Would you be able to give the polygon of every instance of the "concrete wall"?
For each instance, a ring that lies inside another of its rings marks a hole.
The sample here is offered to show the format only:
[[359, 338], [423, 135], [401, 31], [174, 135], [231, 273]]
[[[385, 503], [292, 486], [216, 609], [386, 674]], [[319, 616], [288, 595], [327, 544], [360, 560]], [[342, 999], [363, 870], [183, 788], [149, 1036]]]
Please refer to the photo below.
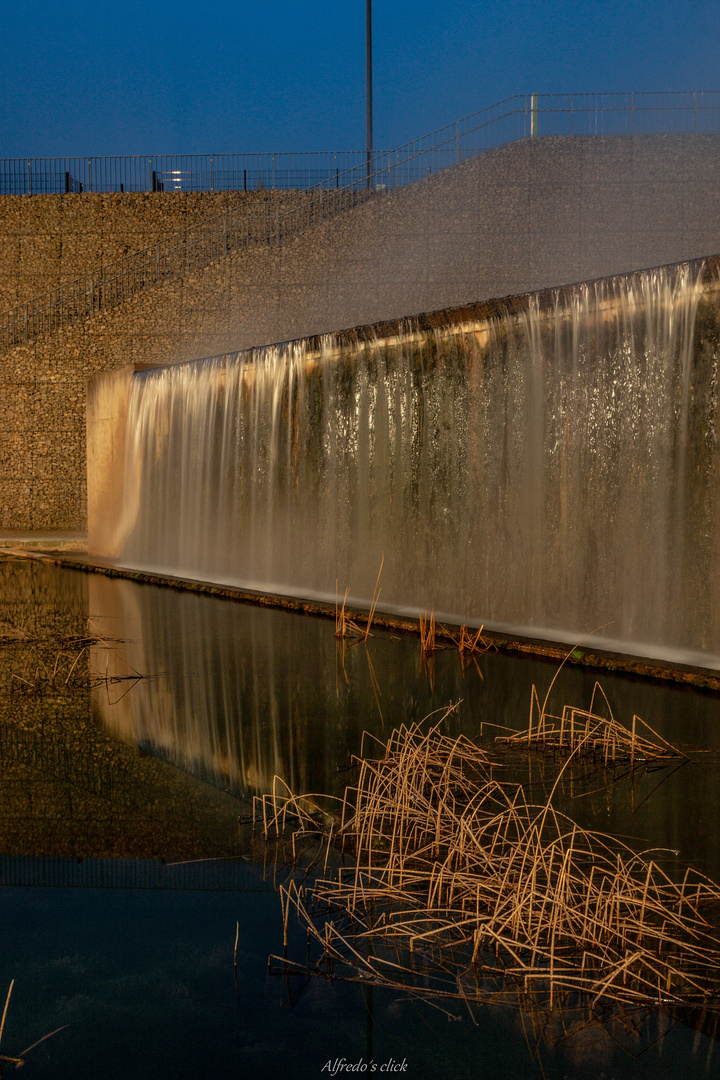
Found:
[[128, 366], [97, 374], [88, 380], [86, 411], [87, 455], [88, 539], [88, 550], [115, 557], [116, 534], [122, 511], [125, 465], [126, 425], [130, 385], [135, 366]]
[[8, 352], [0, 361], [0, 471], [3, 488], [0, 528], [82, 528], [86, 521], [85, 452], [85, 380], [93, 374], [133, 363], [166, 363], [476, 301], [706, 255], [720, 250], [720, 136], [689, 135], [598, 138], [546, 138], [516, 144], [488, 153], [406, 189], [391, 191], [303, 234], [281, 248], [261, 248], [233, 256], [130, 301], [117, 310]]

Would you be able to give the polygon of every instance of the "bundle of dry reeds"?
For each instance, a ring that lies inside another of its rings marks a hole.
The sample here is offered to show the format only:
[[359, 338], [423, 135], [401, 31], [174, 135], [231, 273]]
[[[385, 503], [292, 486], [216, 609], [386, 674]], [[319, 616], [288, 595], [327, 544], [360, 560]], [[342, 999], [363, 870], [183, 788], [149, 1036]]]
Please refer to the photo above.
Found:
[[350, 588], [346, 588], [342, 604], [338, 605], [338, 584], [336, 579], [335, 630], [335, 638], [352, 638], [367, 641], [371, 635], [370, 630], [382, 589], [380, 585], [380, 579], [384, 562], [384, 554], [381, 560], [376, 582], [371, 601], [370, 609], [367, 618], [364, 630], [350, 616], [345, 609]]
[[[614, 1002], [634, 1006], [695, 1002], [720, 1008], [720, 943], [705, 915], [720, 903], [720, 887], [691, 868], [676, 882], [663, 870], [656, 852], [637, 853], [612, 837], [585, 830], [552, 807], [528, 805], [521, 787], [496, 781], [487, 755], [466, 738], [449, 739], [434, 728], [426, 734], [415, 724], [394, 732], [378, 757], [359, 759], [358, 785], [347, 789], [339, 818], [326, 837], [325, 872], [311, 887], [290, 882], [282, 891], [285, 926], [292, 906], [321, 952], [315, 969], [340, 977], [373, 981], [424, 995], [460, 998], [471, 1004], [510, 994], [513, 1000], [553, 1002], [569, 994], [591, 1007]], [[314, 803], [278, 789], [258, 802], [265, 837], [288, 826], [302, 836], [319, 829]], [[352, 858], [351, 864], [326, 874], [332, 836]]]
[[473, 631], [463, 624], [458, 633], [447, 632], [452, 641], [456, 644], [461, 655], [472, 654], [488, 651], [495, 648], [492, 642], [483, 637], [483, 625]]
[[[527, 728], [510, 736], [496, 738], [495, 743], [568, 755], [573, 754], [578, 758], [607, 767], [620, 763], [629, 764], [632, 769], [641, 765], [660, 764], [686, 756], [663, 739], [644, 721], [634, 714], [630, 729], [617, 721], [599, 683], [596, 683], [588, 711], [565, 704], [560, 715], [547, 712], [547, 696], [542, 707], [534, 685], [531, 694], [529, 724]], [[595, 712], [595, 699], [602, 695], [608, 716]], [[639, 735], [641, 728], [654, 738]]]
[[424, 615], [419, 615], [419, 631], [421, 647], [421, 652], [423, 656], [437, 650], [445, 647], [436, 640], [436, 623], [433, 609], [429, 614], [426, 608]]
[[335, 638], [342, 638], [354, 637], [360, 639], [364, 637], [365, 633], [350, 616], [346, 610], [346, 606], [349, 589], [346, 589], [342, 604], [338, 605], [337, 596], [336, 598], [335, 621]]

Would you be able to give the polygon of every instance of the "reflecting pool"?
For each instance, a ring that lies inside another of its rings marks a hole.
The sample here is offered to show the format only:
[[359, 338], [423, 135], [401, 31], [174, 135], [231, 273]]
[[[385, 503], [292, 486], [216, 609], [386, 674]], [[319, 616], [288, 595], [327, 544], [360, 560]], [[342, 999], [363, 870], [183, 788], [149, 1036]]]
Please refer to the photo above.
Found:
[[[646, 1017], [639, 1032], [590, 1028], [553, 1047], [536, 1040], [526, 1016], [511, 1008], [490, 1007], [471, 1017], [454, 1003], [439, 1007], [382, 988], [318, 979], [289, 986], [268, 969], [268, 956], [282, 949], [282, 919], [277, 887], [285, 872], [246, 824], [253, 795], [267, 792], [277, 774], [296, 791], [342, 793], [352, 756], [360, 753], [363, 731], [385, 740], [394, 727], [459, 703], [444, 725], [491, 746], [495, 735], [526, 726], [532, 684], [543, 698], [556, 672], [556, 664], [488, 652], [466, 661], [449, 649], [422, 663], [418, 639], [381, 632], [353, 647], [335, 639], [333, 622], [6, 557], [0, 563], [0, 728], [4, 797], [0, 802], [0, 970], [6, 988], [15, 979], [0, 1052], [15, 1057], [42, 1036], [63, 1028], [28, 1053], [24, 1076], [60, 1079], [92, 1077], [324, 1077], [341, 1062], [419, 1078], [609, 1078], [713, 1076], [719, 1060], [712, 1017], [659, 1012]], [[590, 783], [569, 775], [556, 794], [562, 808], [586, 826], [638, 839], [641, 846], [670, 848], [670, 868], [689, 862], [719, 880], [720, 858], [715, 839], [720, 807], [720, 698], [709, 693], [606, 673], [599, 677], [617, 718], [628, 723], [636, 713], [689, 755], [691, 763], [636, 777], [602, 775]], [[547, 795], [559, 772], [553, 758], [496, 752], [508, 777], [526, 783], [538, 800]], [[588, 669], [563, 668], [553, 688], [553, 702], [587, 707], [596, 678]], [[290, 953], [302, 957], [306, 944], [291, 924]]]

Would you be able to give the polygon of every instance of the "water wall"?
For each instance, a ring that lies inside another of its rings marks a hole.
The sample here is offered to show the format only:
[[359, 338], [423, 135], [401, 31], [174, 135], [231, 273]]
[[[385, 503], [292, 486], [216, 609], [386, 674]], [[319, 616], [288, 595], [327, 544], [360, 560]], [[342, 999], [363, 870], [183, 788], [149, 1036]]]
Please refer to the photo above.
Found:
[[134, 374], [128, 409], [124, 507], [115, 542], [123, 564], [263, 590], [333, 600], [348, 588], [353, 602], [369, 602], [382, 560], [380, 608], [403, 613], [434, 608], [438, 617], [568, 642], [595, 631], [594, 643], [627, 652], [720, 668], [720, 506], [718, 432], [718, 290], [716, 264], [694, 262], [384, 325]]

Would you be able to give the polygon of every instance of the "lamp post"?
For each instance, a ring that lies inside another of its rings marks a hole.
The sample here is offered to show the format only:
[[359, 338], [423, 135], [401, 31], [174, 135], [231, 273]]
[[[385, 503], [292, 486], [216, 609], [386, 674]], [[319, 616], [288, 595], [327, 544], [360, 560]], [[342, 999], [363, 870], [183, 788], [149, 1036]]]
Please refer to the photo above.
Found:
[[367, 187], [372, 189], [373, 125], [372, 88], [372, 0], [366, 0], [366, 121]]

